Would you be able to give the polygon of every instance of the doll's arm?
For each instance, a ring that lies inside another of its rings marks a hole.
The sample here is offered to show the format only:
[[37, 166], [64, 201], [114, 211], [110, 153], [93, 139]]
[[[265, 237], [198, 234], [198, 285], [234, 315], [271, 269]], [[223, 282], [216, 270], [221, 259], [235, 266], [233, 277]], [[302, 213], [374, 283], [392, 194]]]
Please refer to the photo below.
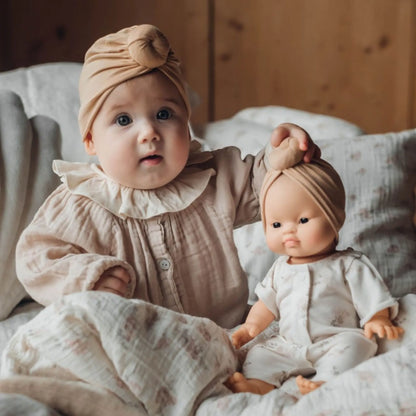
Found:
[[387, 337], [387, 339], [396, 339], [404, 332], [403, 328], [394, 325], [390, 319], [389, 314], [389, 308], [385, 308], [374, 315], [364, 326], [364, 333], [367, 338], [372, 338], [373, 335], [377, 335], [381, 338]]
[[269, 326], [271, 322], [275, 319], [274, 315], [260, 299], [253, 306], [250, 311], [244, 324], [237, 330], [233, 333], [232, 338], [232, 342], [235, 348], [239, 349], [242, 346], [251, 340]]

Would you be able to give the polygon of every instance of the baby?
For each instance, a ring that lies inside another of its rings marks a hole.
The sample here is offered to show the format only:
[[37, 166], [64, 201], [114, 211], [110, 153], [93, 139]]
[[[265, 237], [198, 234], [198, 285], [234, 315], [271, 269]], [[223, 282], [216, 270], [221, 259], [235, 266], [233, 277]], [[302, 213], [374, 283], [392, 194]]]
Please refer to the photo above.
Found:
[[[395, 339], [404, 331], [391, 323], [398, 311], [398, 302], [393, 299], [377, 271], [366, 256], [353, 250], [337, 251], [338, 233], [345, 219], [345, 193], [340, 177], [330, 165], [321, 159], [316, 159], [308, 164], [302, 163], [303, 154], [295, 139], [288, 139], [271, 155], [270, 163], [277, 170], [267, 173], [261, 192], [262, 218], [268, 247], [280, 255], [263, 281], [255, 288], [259, 299], [252, 308], [245, 322], [232, 336], [234, 347], [240, 348], [269, 326], [274, 319], [279, 319], [280, 334], [254, 346], [248, 353], [241, 373], [237, 372], [227, 380], [227, 385], [233, 392], [249, 392], [264, 394], [279, 386], [291, 376], [297, 376], [296, 381], [301, 394], [305, 394], [319, 387], [323, 382], [373, 356], [378, 348], [373, 335]], [[312, 380], [305, 377], [316, 374]]]
[[[17, 246], [17, 275], [29, 294], [39, 303], [48, 305], [64, 294], [89, 290], [108, 291], [127, 298], [138, 298], [176, 311], [210, 318], [223, 327], [233, 327], [243, 321], [248, 295], [247, 279], [240, 264], [233, 238], [233, 229], [260, 219], [258, 195], [266, 170], [264, 152], [241, 159], [239, 149], [232, 147], [210, 152], [200, 152], [197, 141], [191, 141], [189, 122], [191, 108], [179, 64], [165, 36], [152, 24], [126, 28], [97, 40], [87, 52], [79, 83], [80, 101], [79, 124], [86, 153], [97, 156], [99, 164], [73, 163], [55, 160], [53, 169], [63, 182], [47, 199], [21, 237]], [[290, 135], [297, 137], [308, 161], [317, 150], [307, 133], [297, 126], [286, 124], [277, 128], [271, 136], [271, 147], [276, 146]]]

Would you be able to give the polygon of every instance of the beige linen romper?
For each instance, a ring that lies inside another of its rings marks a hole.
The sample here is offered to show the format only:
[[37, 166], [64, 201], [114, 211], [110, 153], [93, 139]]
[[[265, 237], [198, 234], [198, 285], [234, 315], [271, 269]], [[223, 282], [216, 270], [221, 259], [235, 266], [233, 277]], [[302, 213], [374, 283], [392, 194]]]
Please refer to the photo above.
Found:
[[262, 151], [256, 157], [249, 155], [242, 161], [238, 148], [229, 147], [211, 152], [192, 151], [185, 169], [172, 183], [155, 190], [140, 190], [124, 187], [108, 178], [97, 165], [56, 161], [53, 168], [63, 182], [47, 199], [19, 239], [16, 253], [18, 277], [29, 294], [41, 304], [48, 305], [62, 295], [91, 289], [104, 271], [114, 266], [123, 266], [131, 276], [129, 297], [142, 299], [181, 312], [210, 318], [221, 326], [232, 327], [242, 322], [245, 311], [248, 295], [247, 277], [241, 267], [233, 238], [233, 228], [260, 220], [258, 193], [266, 170]]

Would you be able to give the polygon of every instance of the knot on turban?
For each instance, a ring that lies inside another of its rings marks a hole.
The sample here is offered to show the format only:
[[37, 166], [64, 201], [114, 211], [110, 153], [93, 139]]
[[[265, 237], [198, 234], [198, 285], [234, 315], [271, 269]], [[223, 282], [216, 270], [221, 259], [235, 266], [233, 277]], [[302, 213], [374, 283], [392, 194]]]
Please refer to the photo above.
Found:
[[155, 70], [162, 72], [177, 88], [183, 100], [189, 116], [191, 112], [191, 108], [186, 85], [181, 73], [180, 64], [169, 44], [168, 40], [158, 28], [148, 24], [125, 28], [117, 32], [105, 36], [99, 39], [87, 50], [79, 82], [80, 108], [78, 120], [82, 137], [85, 140], [93, 122], [105, 100], [114, 88], [128, 80]]
[[140, 65], [152, 69], [157, 68], [166, 63], [170, 49], [169, 43], [167, 39], [159, 29], [151, 25], [142, 25], [140, 26], [133, 27], [128, 36], [128, 48], [130, 55], [135, 62]]
[[285, 175], [302, 187], [318, 206], [322, 211], [335, 233], [338, 242], [338, 233], [342, 226], [345, 220], [345, 190], [341, 179], [333, 167], [327, 162], [322, 159], [313, 159], [308, 163], [303, 163], [303, 157], [305, 152], [299, 149], [299, 142], [294, 138], [289, 138], [281, 142], [283, 143], [272, 151], [269, 156], [269, 163], [272, 169], [267, 172], [263, 182], [260, 194], [260, 201], [263, 226], [265, 229], [265, 210], [264, 205], [266, 196], [271, 186], [281, 175]]

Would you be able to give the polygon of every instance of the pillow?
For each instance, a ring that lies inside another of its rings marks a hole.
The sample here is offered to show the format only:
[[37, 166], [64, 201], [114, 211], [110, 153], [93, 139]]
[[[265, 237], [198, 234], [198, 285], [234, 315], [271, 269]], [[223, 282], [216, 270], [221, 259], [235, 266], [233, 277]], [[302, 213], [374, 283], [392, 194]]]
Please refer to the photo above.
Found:
[[299, 125], [309, 132], [314, 139], [330, 139], [336, 137], [354, 137], [365, 133], [358, 126], [338, 118], [308, 112], [279, 106], [268, 106], [264, 107], [254, 107], [245, 109], [237, 113], [232, 118], [209, 123], [204, 126], [201, 131], [197, 131], [204, 139], [205, 149], [214, 149], [232, 145], [235, 145], [241, 148], [243, 158], [247, 153], [256, 154], [264, 145], [266, 138], [269, 138], [271, 133], [275, 127], [284, 122], [291, 122]]
[[20, 97], [29, 118], [40, 114], [47, 115], [57, 122], [61, 128], [62, 142], [62, 156], [64, 160], [86, 162], [91, 159], [86, 153], [82, 142], [78, 125], [79, 98], [78, 89], [78, 82], [82, 64], [67, 62], [56, 62], [30, 66], [0, 73], [0, 89], [6, 89], [14, 91]]
[[37, 210], [46, 198], [59, 183], [59, 178], [53, 174], [51, 167], [53, 159], [61, 158], [60, 145], [60, 131], [56, 122], [46, 116], [38, 116], [28, 119], [25, 113], [22, 102], [18, 95], [9, 90], [0, 90], [0, 230], [0, 320], [6, 318], [12, 310], [27, 294], [15, 275], [15, 248], [19, 235], [31, 220]]
[[262, 107], [252, 107], [244, 109], [235, 114], [234, 119], [249, 121], [271, 128], [275, 128], [279, 123], [286, 122], [302, 125], [301, 126], [307, 131], [316, 138], [329, 139], [344, 137], [351, 137], [360, 135], [364, 133], [362, 129], [356, 125], [347, 121], [333, 116], [323, 115], [286, 107], [278, 106], [266, 106]]
[[[351, 247], [366, 254], [377, 268], [394, 296], [402, 296], [408, 293], [416, 293], [416, 232], [413, 224], [414, 206], [414, 188], [416, 184], [416, 129], [395, 133], [366, 135], [350, 138], [315, 139], [322, 151], [322, 157], [332, 164], [342, 178], [346, 191], [346, 221], [340, 233], [339, 249]], [[263, 279], [276, 257], [266, 245], [261, 224], [257, 223], [235, 230], [235, 238], [241, 262], [248, 275], [250, 291], [250, 304], [256, 300], [253, 290], [256, 284]], [[266, 135], [264, 143], [268, 140]]]
[[364, 136], [334, 141], [317, 141], [322, 151], [322, 157], [332, 164], [339, 173], [346, 189], [346, 205], [347, 219], [340, 233], [339, 249], [350, 246], [365, 253], [378, 269], [394, 296], [401, 296], [416, 291], [416, 233], [413, 223], [414, 203], [413, 190], [416, 183], [416, 129], [403, 132]]

